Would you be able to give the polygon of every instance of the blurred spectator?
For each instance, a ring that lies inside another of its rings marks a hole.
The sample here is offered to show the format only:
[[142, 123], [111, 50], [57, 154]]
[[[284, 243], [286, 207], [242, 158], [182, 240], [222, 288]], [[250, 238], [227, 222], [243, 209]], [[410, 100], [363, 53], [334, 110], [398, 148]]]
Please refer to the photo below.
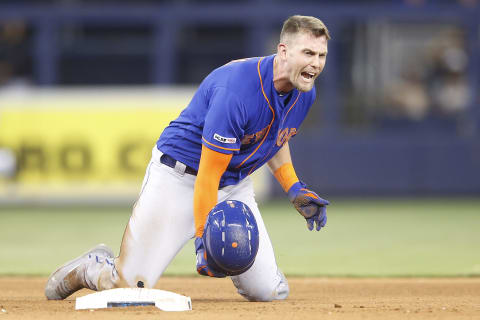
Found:
[[0, 85], [10, 84], [19, 81], [25, 81], [28, 72], [28, 68], [31, 67], [28, 55], [27, 30], [26, 24], [22, 21], [8, 21], [6, 22], [0, 23]]
[[387, 91], [387, 95], [386, 102], [389, 107], [387, 110], [387, 116], [393, 118], [404, 118], [417, 121], [423, 119], [426, 115], [428, 113], [431, 101], [428, 92], [427, 87], [424, 82], [423, 76], [421, 72], [418, 68], [410, 67], [401, 77], [398, 81], [394, 82], [392, 86]]
[[453, 28], [452, 30], [441, 33], [436, 37], [432, 39], [430, 48], [432, 48], [427, 54], [426, 61], [428, 75], [427, 79], [435, 113], [439, 115], [455, 115], [465, 110], [468, 106], [470, 98], [469, 88], [466, 75], [467, 71], [468, 59], [464, 42], [464, 37], [463, 33]]
[[446, 31], [440, 32], [429, 41], [425, 41], [424, 50], [408, 52], [412, 59], [404, 68], [398, 80], [394, 81], [391, 86], [386, 89], [385, 105], [387, 106], [384, 116], [391, 119], [398, 119], [418, 121], [428, 118], [441, 118], [455, 120], [455, 117], [467, 109], [471, 94], [467, 79], [467, 73], [468, 57], [466, 52], [463, 33], [458, 28], [451, 28]]

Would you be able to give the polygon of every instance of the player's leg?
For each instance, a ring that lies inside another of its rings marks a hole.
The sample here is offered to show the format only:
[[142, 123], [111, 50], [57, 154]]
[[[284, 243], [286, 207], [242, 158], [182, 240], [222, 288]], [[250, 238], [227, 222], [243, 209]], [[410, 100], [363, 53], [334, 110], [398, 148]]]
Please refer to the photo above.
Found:
[[161, 153], [154, 149], [154, 155], [139, 198], [133, 210], [123, 238], [119, 257], [114, 262], [120, 278], [118, 286], [127, 286], [134, 287], [138, 286], [153, 287], [174, 257], [181, 249], [194, 235], [193, 208], [193, 191], [195, 180], [195, 176], [187, 174], [181, 175], [171, 168], [161, 164], [159, 160]]
[[160, 153], [155, 148], [153, 152], [152, 159], [147, 169], [141, 193], [132, 213], [123, 238], [119, 257], [114, 259], [111, 250], [101, 250], [97, 248], [64, 265], [51, 275], [44, 292], [48, 299], [63, 299], [78, 290], [85, 287], [94, 290], [103, 290], [118, 287], [138, 286], [153, 287], [161, 275], [173, 258], [183, 246], [194, 235], [193, 210], [193, 189], [195, 177], [187, 174], [181, 175], [170, 168], [159, 163]]
[[251, 268], [241, 275], [231, 277], [231, 278], [239, 293], [247, 299], [251, 301], [266, 301], [286, 299], [289, 293], [289, 287], [286, 278], [278, 267], [275, 259], [273, 247], [269, 237], [256, 202], [254, 196], [253, 186], [249, 178], [243, 180], [240, 184], [234, 187], [227, 187], [219, 192], [220, 202], [228, 199], [241, 201], [247, 204], [252, 211], [255, 217], [259, 231], [259, 249], [254, 263]]
[[153, 169], [163, 171], [160, 175], [161, 179], [157, 178], [147, 183], [129, 221], [122, 243], [120, 255], [116, 261], [116, 265], [121, 277], [130, 286], [140, 286], [153, 287], [170, 262], [180, 250], [193, 236], [194, 232], [193, 215], [193, 192], [194, 176], [186, 175], [182, 177], [173, 172], [173, 169], [164, 166]]

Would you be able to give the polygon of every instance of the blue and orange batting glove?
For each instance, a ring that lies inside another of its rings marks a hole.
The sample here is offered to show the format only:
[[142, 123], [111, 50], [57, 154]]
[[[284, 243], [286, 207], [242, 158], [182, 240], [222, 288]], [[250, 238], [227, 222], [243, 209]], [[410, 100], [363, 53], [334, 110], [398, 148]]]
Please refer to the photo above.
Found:
[[314, 192], [306, 188], [306, 186], [304, 183], [299, 181], [292, 185], [288, 191], [288, 197], [295, 207], [300, 214], [305, 218], [307, 222], [307, 226], [310, 231], [313, 230], [314, 224], [315, 222], [316, 226], [316, 230], [318, 231], [326, 225], [327, 220], [326, 211], [326, 207], [330, 202], [321, 198]]
[[223, 278], [227, 276], [226, 275], [218, 271], [212, 266], [208, 264], [207, 257], [207, 252], [203, 242], [203, 238], [199, 237], [195, 237], [195, 247], [197, 260], [196, 264], [197, 272], [201, 275], [219, 278]]

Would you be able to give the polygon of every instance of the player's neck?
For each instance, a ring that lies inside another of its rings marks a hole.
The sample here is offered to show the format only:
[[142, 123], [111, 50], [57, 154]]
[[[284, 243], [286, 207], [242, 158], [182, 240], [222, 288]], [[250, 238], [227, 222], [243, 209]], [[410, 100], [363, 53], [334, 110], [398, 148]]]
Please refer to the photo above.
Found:
[[274, 86], [276, 90], [279, 94], [285, 94], [289, 92], [294, 89], [294, 87], [291, 82], [290, 82], [288, 77], [288, 73], [285, 67], [277, 56], [274, 57], [273, 68], [273, 80]]

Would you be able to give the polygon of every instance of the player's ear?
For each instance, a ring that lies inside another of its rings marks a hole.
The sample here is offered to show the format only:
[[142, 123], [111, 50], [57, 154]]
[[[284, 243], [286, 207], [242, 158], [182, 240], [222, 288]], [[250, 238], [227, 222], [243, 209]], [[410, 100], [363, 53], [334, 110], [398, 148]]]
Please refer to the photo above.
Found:
[[277, 55], [283, 60], [285, 60], [287, 55], [287, 45], [284, 43], [279, 43], [277, 47]]

